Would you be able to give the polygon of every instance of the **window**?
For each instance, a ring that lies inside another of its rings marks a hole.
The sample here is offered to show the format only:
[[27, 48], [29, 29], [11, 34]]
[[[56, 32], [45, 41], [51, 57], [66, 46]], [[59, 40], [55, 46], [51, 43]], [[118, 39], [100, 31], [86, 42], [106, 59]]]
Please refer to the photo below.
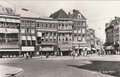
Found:
[[81, 14], [78, 14], [77, 18], [81, 18]]
[[35, 26], [35, 22], [31, 22], [31, 26]]
[[39, 23], [37, 23], [37, 27], [39, 27]]
[[42, 33], [42, 37], [45, 37], [45, 33]]
[[30, 29], [28, 27], [27, 29], [27, 33], [30, 33]]
[[84, 22], [81, 24], [84, 26], [87, 24]]
[[22, 20], [21, 26], [25, 26], [25, 22], [23, 21]]
[[81, 40], [81, 35], [78, 35], [78, 40]]
[[35, 41], [32, 41], [32, 46], [35, 46]]
[[21, 29], [21, 33], [25, 33], [25, 29]]
[[49, 25], [50, 27], [51, 29], [51, 24]]
[[85, 28], [82, 28], [82, 33], [85, 33]]
[[26, 46], [26, 44], [25, 40], [22, 40], [22, 46]]
[[47, 29], [48, 26], [47, 23], [46, 25], [45, 23]]
[[52, 33], [50, 33], [50, 36], [52, 36]]
[[[41, 44], [41, 37], [37, 37], [37, 43], [40, 44]], [[43, 38], [43, 40], [44, 40], [44, 39]]]
[[27, 46], [31, 46], [31, 41], [29, 40], [27, 40]]
[[28, 20], [26, 23], [26, 26], [30, 26], [30, 22]]
[[33, 29], [31, 29], [31, 33], [35, 33], [35, 30]]

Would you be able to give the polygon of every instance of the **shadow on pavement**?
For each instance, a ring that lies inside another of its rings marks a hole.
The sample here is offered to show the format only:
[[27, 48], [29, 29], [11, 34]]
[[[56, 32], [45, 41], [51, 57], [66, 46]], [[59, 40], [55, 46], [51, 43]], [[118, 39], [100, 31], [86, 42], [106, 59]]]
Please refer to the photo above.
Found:
[[91, 61], [92, 63], [91, 64], [87, 64], [82, 66], [78, 65], [69, 65], [67, 66], [75, 67], [80, 69], [84, 69], [92, 71], [100, 72], [100, 73], [114, 76], [119, 77], [120, 77], [120, 62], [118, 61]]

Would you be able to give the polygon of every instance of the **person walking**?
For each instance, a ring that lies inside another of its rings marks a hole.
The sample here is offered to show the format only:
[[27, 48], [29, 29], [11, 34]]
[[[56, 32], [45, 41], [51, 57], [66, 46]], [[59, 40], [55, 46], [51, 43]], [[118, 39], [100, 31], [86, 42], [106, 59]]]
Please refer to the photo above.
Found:
[[73, 47], [73, 49], [72, 54], [74, 60], [75, 58], [75, 47]]

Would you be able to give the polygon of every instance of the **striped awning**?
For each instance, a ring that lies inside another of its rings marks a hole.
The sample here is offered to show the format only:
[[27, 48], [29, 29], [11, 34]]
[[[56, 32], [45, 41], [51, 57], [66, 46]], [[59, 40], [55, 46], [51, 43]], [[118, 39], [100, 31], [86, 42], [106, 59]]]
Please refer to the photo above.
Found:
[[36, 40], [36, 37], [34, 36], [32, 36], [32, 40]]
[[17, 29], [7, 29], [7, 33], [19, 33], [19, 30]]
[[37, 32], [37, 36], [40, 37], [42, 37], [42, 32]]
[[26, 40], [26, 36], [21, 36], [22, 41], [23, 40]]
[[27, 40], [31, 40], [31, 36], [27, 36]]
[[6, 32], [5, 28], [0, 28], [0, 33], [6, 33]]
[[0, 22], [6, 22], [5, 18], [0, 18]]
[[19, 49], [0, 49], [0, 51], [4, 51], [2, 52], [7, 51], [8, 52], [12, 51], [12, 52], [16, 51], [16, 52], [21, 50]]
[[20, 23], [20, 20], [18, 19], [14, 19], [6, 18], [6, 22], [18, 23]]

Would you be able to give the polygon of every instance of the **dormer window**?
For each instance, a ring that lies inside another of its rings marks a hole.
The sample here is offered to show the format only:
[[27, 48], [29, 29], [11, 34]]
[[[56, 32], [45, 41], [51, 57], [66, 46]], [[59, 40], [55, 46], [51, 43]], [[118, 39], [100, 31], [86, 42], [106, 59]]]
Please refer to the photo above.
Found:
[[80, 15], [79, 13], [77, 18], [81, 18], [81, 13]]

